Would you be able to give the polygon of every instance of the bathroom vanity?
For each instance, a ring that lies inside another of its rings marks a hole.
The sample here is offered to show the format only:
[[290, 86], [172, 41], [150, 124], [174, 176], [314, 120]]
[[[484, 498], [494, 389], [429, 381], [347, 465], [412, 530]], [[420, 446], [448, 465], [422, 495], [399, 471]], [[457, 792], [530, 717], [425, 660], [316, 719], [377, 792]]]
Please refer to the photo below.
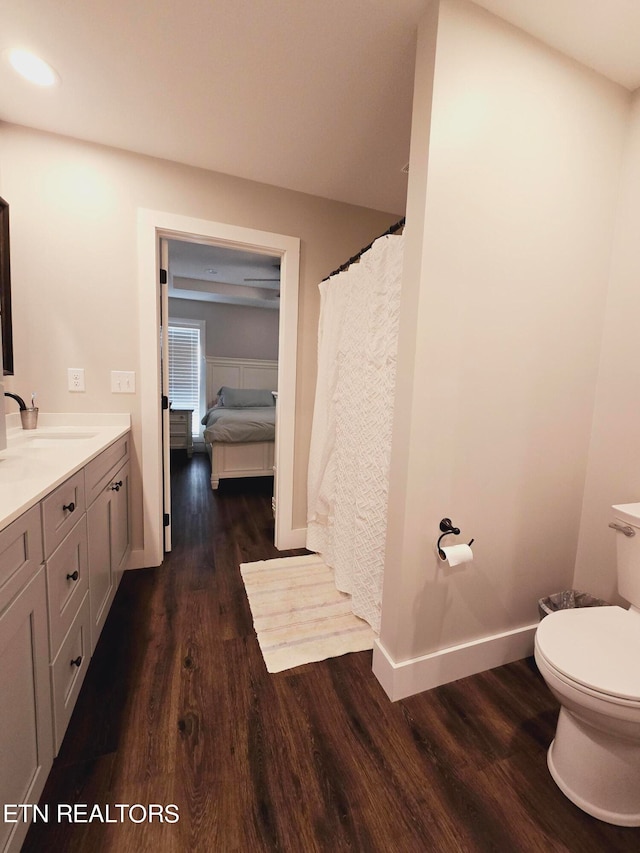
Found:
[[21, 819], [0, 823], [0, 851], [19, 851], [32, 816], [31, 809], [20, 810], [20, 804], [36, 804], [61, 744], [95, 646], [107, 616], [130, 551], [130, 421], [128, 415], [42, 415], [38, 430], [7, 429], [7, 448], [0, 452], [0, 671], [3, 677], [0, 698], [0, 803], [17, 807], [12, 813]]

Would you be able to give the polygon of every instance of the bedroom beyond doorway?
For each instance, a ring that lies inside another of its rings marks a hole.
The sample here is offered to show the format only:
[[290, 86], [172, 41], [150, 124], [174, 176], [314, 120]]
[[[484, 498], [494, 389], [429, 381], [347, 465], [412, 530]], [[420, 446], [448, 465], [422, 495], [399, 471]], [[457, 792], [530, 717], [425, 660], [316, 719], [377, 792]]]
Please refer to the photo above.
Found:
[[207, 451], [211, 464], [211, 487], [218, 490], [221, 480], [251, 477], [269, 477], [273, 483], [278, 375], [280, 285], [281, 257], [243, 249], [178, 240], [166, 240], [168, 297], [167, 358], [162, 360], [168, 371], [170, 449], [171, 467], [177, 452], [184, 452], [189, 460], [195, 452]]

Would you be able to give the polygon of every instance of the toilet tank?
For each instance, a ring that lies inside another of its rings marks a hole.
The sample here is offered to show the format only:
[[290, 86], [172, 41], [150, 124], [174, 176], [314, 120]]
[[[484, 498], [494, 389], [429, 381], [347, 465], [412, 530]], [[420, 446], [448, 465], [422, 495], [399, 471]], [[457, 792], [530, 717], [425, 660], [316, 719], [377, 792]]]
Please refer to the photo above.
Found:
[[613, 506], [613, 523], [624, 527], [628, 526], [633, 530], [635, 535], [629, 537], [619, 530], [616, 531], [618, 590], [619, 594], [635, 607], [640, 609], [640, 502]]

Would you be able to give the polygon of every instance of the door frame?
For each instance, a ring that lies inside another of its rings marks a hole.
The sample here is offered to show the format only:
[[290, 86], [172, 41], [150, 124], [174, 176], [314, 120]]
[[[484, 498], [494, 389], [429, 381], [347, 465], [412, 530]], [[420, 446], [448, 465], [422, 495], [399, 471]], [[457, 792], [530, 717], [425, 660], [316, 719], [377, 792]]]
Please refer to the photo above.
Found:
[[[165, 553], [170, 552], [172, 548], [171, 517], [170, 439], [170, 410], [163, 406], [161, 413], [162, 468], [163, 490], [162, 500], [163, 506], [163, 549]], [[169, 386], [168, 330], [169, 312], [168, 281], [164, 282], [159, 279], [160, 315], [160, 379], [162, 400], [169, 400], [170, 393]], [[161, 237], [159, 241], [159, 267], [169, 272], [169, 241]]]
[[147, 567], [161, 565], [163, 558], [162, 498], [163, 494], [160, 365], [160, 313], [159, 254], [160, 238], [220, 245], [246, 250], [251, 250], [281, 258], [281, 278], [278, 355], [278, 388], [275, 495], [275, 545], [280, 550], [302, 547], [299, 529], [293, 528], [293, 492], [299, 276], [300, 238], [159, 211], [140, 208], [138, 212], [138, 264], [140, 355], [141, 457], [143, 492], [144, 562]]

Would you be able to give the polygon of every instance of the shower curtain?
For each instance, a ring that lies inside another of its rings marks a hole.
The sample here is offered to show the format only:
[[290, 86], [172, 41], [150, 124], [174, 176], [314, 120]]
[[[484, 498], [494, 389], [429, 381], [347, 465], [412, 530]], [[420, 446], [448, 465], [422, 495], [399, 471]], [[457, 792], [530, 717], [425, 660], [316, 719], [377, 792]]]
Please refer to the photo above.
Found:
[[338, 589], [351, 595], [353, 612], [365, 620], [379, 634], [386, 531], [389, 463], [391, 442], [403, 249], [403, 235], [387, 235], [378, 239], [357, 263], [320, 284], [321, 304], [318, 347], [318, 372], [309, 459], [307, 548], [321, 554], [325, 562], [333, 568]]

